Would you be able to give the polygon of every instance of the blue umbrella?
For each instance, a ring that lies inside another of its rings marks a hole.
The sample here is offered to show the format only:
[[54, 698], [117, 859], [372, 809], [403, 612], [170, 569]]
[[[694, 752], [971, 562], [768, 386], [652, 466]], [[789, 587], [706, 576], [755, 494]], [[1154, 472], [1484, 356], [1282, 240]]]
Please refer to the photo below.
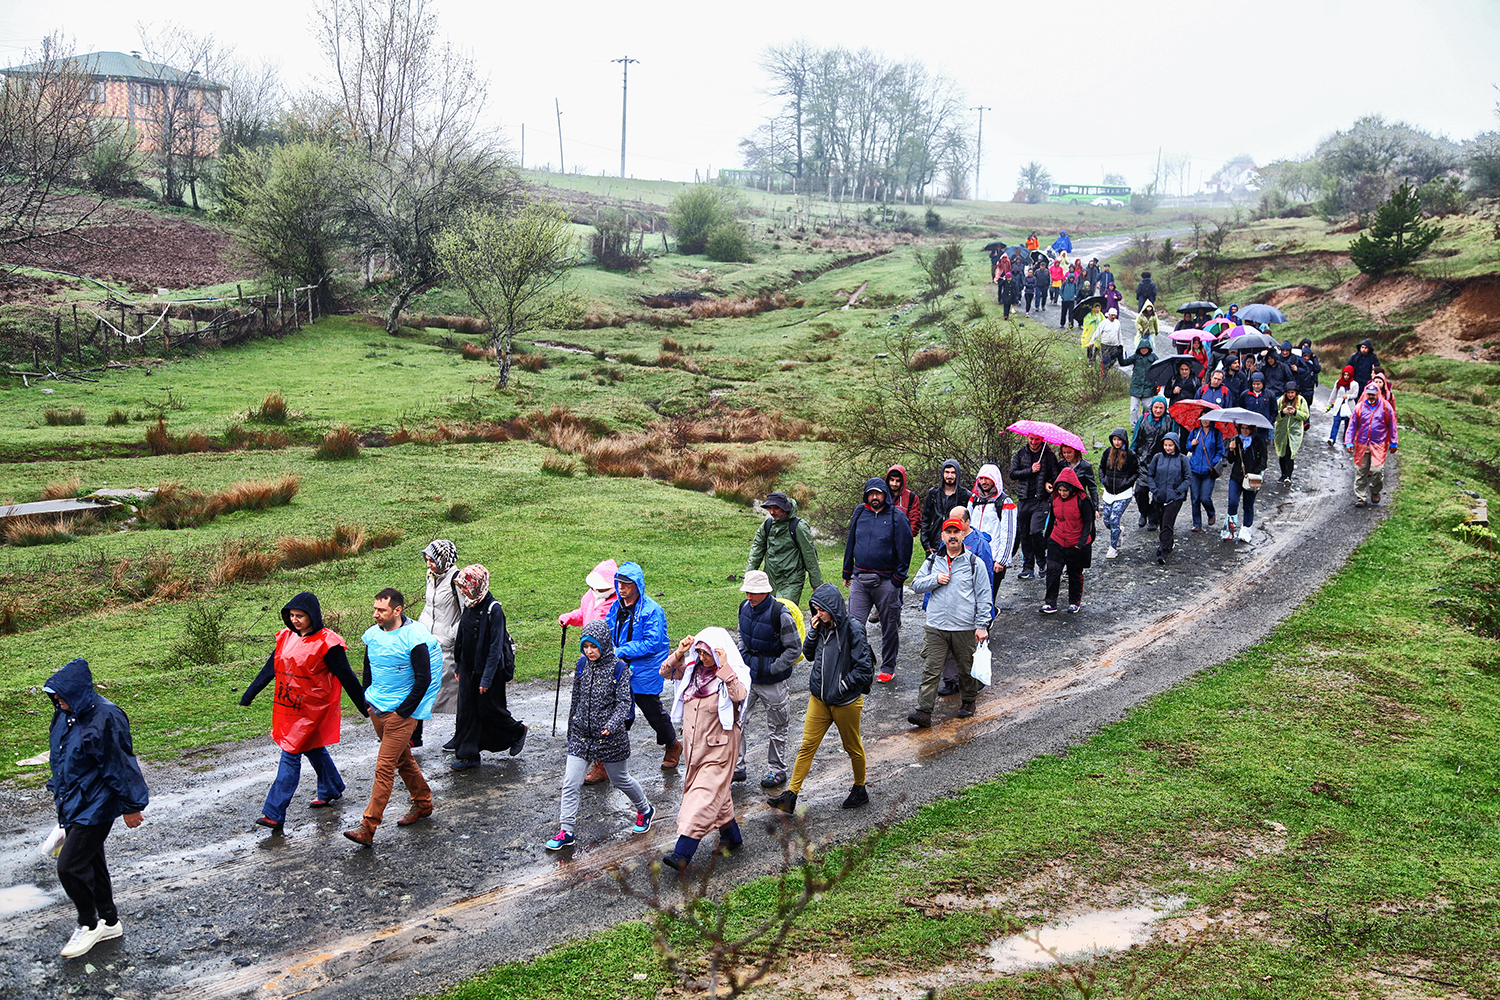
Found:
[[1253, 304], [1239, 310], [1238, 316], [1241, 320], [1257, 323], [1281, 324], [1288, 322], [1286, 316], [1280, 311], [1270, 306], [1262, 304]]

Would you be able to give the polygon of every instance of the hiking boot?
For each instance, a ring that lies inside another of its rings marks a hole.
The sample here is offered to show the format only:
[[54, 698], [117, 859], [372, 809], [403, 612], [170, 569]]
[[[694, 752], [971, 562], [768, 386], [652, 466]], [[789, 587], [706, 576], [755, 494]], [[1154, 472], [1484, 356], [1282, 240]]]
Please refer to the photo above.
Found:
[[1217, 521], [1216, 514], [1210, 513], [1207, 519], [1207, 526], [1212, 527], [1216, 525]]
[[86, 954], [98, 942], [105, 939], [106, 929], [105, 923], [100, 919], [92, 929], [81, 924], [76, 928], [69, 940], [62, 948], [60, 953], [63, 958], [75, 958]]
[[584, 778], [584, 784], [587, 785], [597, 784], [606, 781], [608, 776], [602, 762], [595, 761], [587, 773]]
[[738, 783], [746, 781], [748, 776], [746, 768], [739, 768], [734, 772], [733, 783]]
[[866, 804], [870, 801], [866, 790], [866, 786], [857, 784], [852, 787], [850, 793], [841, 804], [841, 809], [852, 809]]
[[284, 823], [272, 820], [263, 815], [255, 820], [253, 824], [269, 829], [274, 833], [279, 833], [283, 831]]
[[797, 800], [797, 793], [787, 789], [777, 796], [767, 800], [769, 806], [784, 812], [791, 813], [795, 811]]
[[412, 825], [420, 820], [431, 816], [433, 811], [430, 807], [424, 810], [414, 807], [408, 812], [396, 820], [397, 827], [407, 827]]
[[959, 685], [956, 680], [945, 679], [941, 681], [937, 691], [938, 696], [950, 696], [959, 692]]
[[661, 766], [661, 770], [671, 770], [676, 768], [679, 764], [682, 753], [682, 745], [679, 739], [666, 749]]
[[309, 808], [323, 808], [330, 807], [333, 803], [342, 798], [342, 794], [338, 795], [333, 795], [326, 798], [316, 798], [309, 803]]
[[1143, 516], [1139, 518], [1138, 524], [1138, 528], [1145, 528], [1148, 522], [1147, 517]]
[[931, 712], [919, 709], [908, 715], [908, 722], [913, 725], [920, 728], [928, 728], [932, 725]]
[[975, 702], [971, 701], [962, 701], [959, 709], [955, 715], [959, 718], [967, 718], [972, 717], [975, 713]]
[[361, 846], [367, 848], [372, 846], [375, 831], [362, 822], [358, 828], [343, 831], [343, 836]]
[[1367, 506], [1367, 500], [1360, 498], [1362, 499], [1356, 499], [1354, 506], [1357, 508], [1363, 508]]
[[778, 787], [786, 783], [787, 777], [785, 772], [772, 770], [760, 781], [761, 787], [768, 789]]
[[545, 848], [550, 851], [556, 851], [571, 846], [575, 843], [575, 838], [573, 834], [561, 829], [554, 836], [545, 842]]
[[515, 756], [521, 753], [525, 743], [529, 728], [523, 725], [520, 736], [510, 747], [508, 751], [510, 756]]
[[1370, 499], [1370, 503], [1372, 506], [1380, 504], [1380, 493], [1376, 492], [1372, 492]]
[[636, 813], [635, 823], [632, 828], [632, 833], [641, 834], [648, 832], [654, 818], [654, 806], [648, 804], [645, 811]]
[[879, 624], [880, 619], [876, 610], [873, 607], [867, 619], [867, 624]]

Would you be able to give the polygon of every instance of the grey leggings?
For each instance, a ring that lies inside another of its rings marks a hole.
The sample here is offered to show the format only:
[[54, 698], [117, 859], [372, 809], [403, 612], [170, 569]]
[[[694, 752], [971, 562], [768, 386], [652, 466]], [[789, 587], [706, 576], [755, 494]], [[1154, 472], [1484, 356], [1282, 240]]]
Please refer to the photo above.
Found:
[[[590, 766], [590, 761], [568, 754], [561, 789], [561, 829], [573, 834], [580, 803], [580, 794], [585, 775]], [[644, 789], [639, 782], [629, 773], [627, 760], [608, 762], [602, 762], [612, 787], [625, 794], [637, 813], [644, 812], [649, 806]]]

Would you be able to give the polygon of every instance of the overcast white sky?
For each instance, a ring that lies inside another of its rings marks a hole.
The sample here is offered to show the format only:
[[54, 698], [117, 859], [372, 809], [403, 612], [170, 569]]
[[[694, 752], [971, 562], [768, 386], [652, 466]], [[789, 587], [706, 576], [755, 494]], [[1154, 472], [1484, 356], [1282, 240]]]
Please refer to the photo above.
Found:
[[[558, 163], [555, 97], [561, 105], [566, 164], [593, 173], [619, 171], [621, 67], [610, 62], [625, 55], [642, 61], [630, 66], [628, 174], [691, 181], [695, 172], [739, 165], [735, 142], [771, 109], [757, 58], [765, 46], [803, 37], [818, 46], [872, 47], [894, 58], [915, 58], [958, 82], [971, 105], [985, 105], [981, 197], [1008, 198], [1019, 166], [1034, 158], [1046, 164], [1058, 182], [1097, 183], [1105, 171], [1122, 173], [1134, 187], [1151, 180], [1158, 155], [1191, 154], [1197, 176], [1206, 176], [1234, 154], [1250, 153], [1258, 163], [1308, 153], [1320, 137], [1374, 112], [1462, 140], [1500, 125], [1494, 114], [1500, 80], [1500, 4], [1492, 0], [1271, 0], [1229, 4], [1187, 0], [1055, 1], [1041, 5], [965, 0], [934, 5], [761, 1], [749, 3], [597, 0], [509, 3], [490, 0], [436, 0], [441, 26], [458, 44], [471, 48], [491, 78], [491, 114], [518, 148], [525, 123], [525, 164]], [[0, 0], [0, 66], [19, 61], [51, 29], [74, 36], [79, 52], [138, 48], [137, 21], [176, 22], [235, 43], [240, 56], [278, 58], [288, 83], [312, 82], [323, 70], [304, 0], [261, 0], [243, 5], [170, 0], [128, 5], [115, 0]], [[1013, 95], [1002, 85], [1027, 78], [1049, 95]], [[1050, 21], [1042, 12], [1067, 12], [1066, 22]]]

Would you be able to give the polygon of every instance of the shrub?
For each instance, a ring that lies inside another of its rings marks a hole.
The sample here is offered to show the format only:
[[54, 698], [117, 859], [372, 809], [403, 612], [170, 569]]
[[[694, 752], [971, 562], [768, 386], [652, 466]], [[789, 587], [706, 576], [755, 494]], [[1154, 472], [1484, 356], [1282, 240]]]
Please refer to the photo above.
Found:
[[190, 663], [207, 665], [223, 663], [226, 659], [230, 638], [227, 622], [229, 610], [227, 606], [198, 601], [187, 609], [182, 634], [172, 647], [172, 652]]
[[472, 506], [463, 502], [455, 502], [449, 506], [446, 512], [446, 519], [451, 522], [460, 524], [469, 523], [476, 519]]
[[201, 526], [224, 514], [242, 510], [261, 510], [290, 503], [299, 490], [301, 484], [295, 474], [286, 474], [276, 480], [239, 482], [218, 493], [210, 494], [184, 487], [181, 483], [165, 482], [160, 484], [152, 498], [141, 507], [141, 517], [149, 523], [167, 529], [176, 529]]
[[673, 199], [669, 207], [669, 226], [677, 238], [679, 253], [698, 254], [704, 251], [711, 232], [717, 227], [726, 224], [733, 224], [737, 205], [736, 199], [729, 191], [709, 185], [701, 184], [687, 189]]
[[346, 426], [341, 426], [329, 432], [315, 450], [314, 457], [320, 460], [346, 460], [357, 459], [360, 454], [360, 440], [353, 430]]
[[273, 391], [265, 397], [259, 409], [252, 414], [252, 419], [262, 423], [275, 424], [284, 424], [288, 418], [286, 402], [279, 392]]
[[105, 419], [105, 426], [123, 426], [128, 424], [130, 419], [129, 415], [126, 411], [117, 408]]
[[917, 250], [913, 253], [914, 259], [926, 277], [928, 294], [933, 297], [944, 294], [956, 286], [958, 273], [963, 265], [963, 246], [958, 240], [950, 240], [931, 251]]
[[85, 413], [83, 409], [75, 407], [66, 410], [51, 408], [44, 409], [43, 414], [45, 422], [48, 426], [83, 426], [86, 422]]
[[607, 270], [631, 270], [644, 265], [650, 257], [644, 250], [644, 232], [638, 233], [632, 219], [626, 212], [612, 209], [601, 213], [590, 241], [591, 251], [596, 263]]
[[1404, 181], [1380, 207], [1368, 233], [1362, 234], [1349, 245], [1350, 259], [1362, 273], [1379, 276], [1411, 263], [1421, 256], [1442, 233], [1442, 226], [1420, 224], [1421, 208], [1419, 196], [1409, 182]]
[[135, 135], [127, 132], [122, 134], [103, 136], [93, 146], [84, 163], [84, 172], [90, 188], [104, 195], [121, 195], [129, 192], [138, 185], [138, 169], [139, 157]]
[[703, 252], [709, 259], [720, 262], [751, 262], [750, 239], [743, 227], [735, 221], [718, 224], [708, 233]]
[[943, 221], [941, 216], [932, 206], [926, 208], [924, 223], [929, 232], [940, 232], [943, 227]]
[[1418, 189], [1418, 195], [1423, 209], [1428, 215], [1438, 217], [1461, 213], [1466, 206], [1467, 198], [1461, 182], [1455, 178], [1432, 178]]

